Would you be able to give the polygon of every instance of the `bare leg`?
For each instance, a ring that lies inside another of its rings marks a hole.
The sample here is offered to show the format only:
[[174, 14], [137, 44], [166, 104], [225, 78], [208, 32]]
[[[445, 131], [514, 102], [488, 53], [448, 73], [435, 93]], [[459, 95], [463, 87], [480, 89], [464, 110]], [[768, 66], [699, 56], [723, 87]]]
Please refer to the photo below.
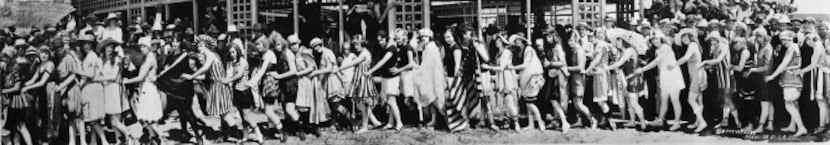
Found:
[[[533, 118], [537, 121], [537, 125], [540, 130], [545, 130], [545, 127], [544, 120], [542, 120], [540, 111], [539, 110], [536, 105], [531, 102], [527, 102], [528, 111], [531, 116], [529, 117], [532, 118]], [[532, 126], [532, 123], [534, 122], [529, 122], [528, 126]], [[532, 119], [528, 119], [530, 120]]]
[[754, 133], [761, 133], [766, 125], [768, 123], [772, 124], [771, 122], [767, 122], [771, 116], [769, 116], [769, 110], [771, 109], [771, 105], [769, 101], [762, 101], [760, 102], [761, 106], [761, 112], [758, 125], [756, 129], [751, 132]]
[[[251, 108], [244, 108], [246, 109], [242, 109], [241, 116], [245, 122], [246, 123], [248, 124], [248, 128], [250, 128], [254, 133], [256, 135], [255, 140], [259, 143], [263, 143], [264, 139], [264, 137], [260, 129], [257, 125], [257, 122], [252, 119], [252, 115], [254, 115], [253, 109]], [[248, 133], [246, 130], [245, 135], [249, 134]], [[244, 138], [247, 139], [247, 138], [248, 137]]]
[[679, 92], [674, 92], [669, 94], [668, 94], [673, 108], [674, 114], [674, 120], [675, 122], [670, 129], [671, 130], [676, 130], [680, 128], [681, 127], [680, 123], [682, 114], [682, 107], [680, 103], [680, 99]]
[[819, 125], [823, 127], [828, 124], [828, 103], [824, 100], [817, 100], [817, 104], [819, 108]]
[[[556, 114], [557, 116], [558, 114], [562, 127], [562, 131], [563, 133], [567, 133], [569, 131], [570, 127], [570, 125], [567, 120], [566, 117], [564, 110], [564, 109], [557, 100], [552, 100], [552, 105]], [[561, 96], [564, 97], [568, 97], [566, 96]]]
[[18, 131], [20, 135], [20, 136], [23, 140], [24, 143], [28, 145], [33, 145], [32, 138], [27, 126], [26, 127], [26, 122], [19, 122], [18, 125]]
[[590, 111], [588, 107], [583, 103], [583, 96], [580, 95], [575, 97], [573, 102], [576, 107], [576, 109], [580, 111], [581, 115], [582, 114], [590, 120], [591, 125], [591, 129], [594, 130], [597, 128], [597, 122], [590, 113]]
[[693, 91], [689, 91], [688, 103], [689, 103], [696, 118], [694, 125], [696, 126], [695, 132], [699, 132], [706, 128], [708, 125], [704, 119], [703, 117], [702, 110], [703, 112], [702, 100], [700, 92], [699, 92], [692, 90]]
[[133, 139], [133, 137], [129, 132], [126, 126], [122, 123], [121, 119], [121, 115], [120, 113], [118, 114], [113, 114], [108, 116], [111, 126], [115, 129], [116, 135], [120, 134], [121, 135], [127, 139], [124, 141], [132, 141]]
[[400, 111], [400, 110], [397, 104], [397, 100], [396, 96], [392, 95], [390, 95], [387, 100], [387, 105], [389, 105], [390, 110], [390, 118], [391, 118], [393, 122], [388, 122], [388, 124], [392, 124], [393, 123], [395, 124], [394, 129], [397, 130], [401, 130], [403, 126], [403, 124], [401, 120]]
[[659, 101], [656, 101], [659, 105], [660, 106], [659, 111], [658, 118], [654, 121], [660, 124], [660, 126], [661, 126], [665, 125], [664, 120], [665, 122], [665, 117], [668, 111], [668, 104], [670, 96], [666, 93], [659, 95]]
[[628, 100], [630, 108], [632, 108], [632, 111], [635, 115], [632, 116], [632, 118], [636, 118], [640, 120], [640, 127], [641, 129], [645, 129], [646, 125], [646, 121], [647, 122], [643, 114], [643, 109], [640, 105], [637, 99], [639, 98], [638, 94], [636, 93], [629, 93], [629, 97], [625, 100]]
[[[519, 107], [517, 106], [518, 104], [518, 98], [515, 97], [513, 93], [509, 93], [505, 94], [505, 101], [508, 102], [507, 108], [509, 109], [510, 113], [510, 118], [517, 118], [519, 115]], [[520, 130], [520, 126], [517, 119], [513, 119], [513, 126], [514, 131], [516, 131]]]
[[106, 138], [102, 125], [97, 123], [92, 123], [92, 128], [94, 133], [98, 138], [101, 142], [103, 144], [109, 144]]
[[270, 122], [276, 126], [276, 129], [282, 129], [283, 125], [281, 122], [281, 120], [278, 115], [276, 115], [275, 111], [278, 111], [275, 105], [274, 104], [270, 104], [265, 106], [265, 110], [264, 113]]
[[85, 123], [84, 121], [80, 119], [76, 119], [75, 125], [75, 129], [78, 133], [78, 137], [79, 139], [80, 145], [87, 145], [86, 134]]
[[796, 125], [797, 129], [797, 130], [794, 135], [795, 136], [799, 136], [803, 135], [807, 133], [806, 127], [804, 125], [802, 121], [802, 118], [799, 110], [797, 107], [797, 102], [798, 96], [801, 92], [794, 88], [786, 88], [784, 89], [785, 101], [786, 101], [785, 105], [786, 109], [789, 113], [791, 115], [792, 121]]
[[360, 133], [367, 132], [369, 127], [369, 120], [370, 116], [368, 110], [368, 105], [361, 103], [359, 103], [357, 109], [362, 113], [361, 118], [362, 116], [361, 123], [361, 127], [354, 133]]

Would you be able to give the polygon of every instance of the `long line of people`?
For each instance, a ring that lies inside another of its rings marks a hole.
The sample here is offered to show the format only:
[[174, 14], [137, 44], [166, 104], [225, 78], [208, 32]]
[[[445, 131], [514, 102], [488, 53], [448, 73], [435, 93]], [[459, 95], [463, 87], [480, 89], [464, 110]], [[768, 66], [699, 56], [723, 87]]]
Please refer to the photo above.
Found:
[[[105, 130], [116, 133], [115, 144], [129, 144], [136, 142], [161, 144], [168, 134], [157, 128], [176, 111], [187, 140], [191, 138], [201, 145], [211, 132], [219, 132], [218, 143], [231, 140], [264, 142], [268, 131], [284, 142], [293, 134], [305, 141], [307, 134], [320, 136], [321, 130], [330, 127], [362, 133], [375, 129], [401, 130], [410, 123], [420, 128], [437, 128], [455, 132], [481, 127], [495, 130], [556, 129], [566, 133], [573, 127], [617, 129], [619, 124], [644, 130], [691, 130], [701, 132], [713, 128], [740, 128], [750, 133], [773, 131], [793, 132], [793, 136], [826, 135], [830, 117], [827, 100], [830, 76], [830, 23], [812, 19], [792, 20], [782, 14], [754, 23], [733, 17], [706, 20], [700, 15], [690, 14], [681, 18], [668, 18], [653, 22], [633, 23], [636, 27], [625, 29], [611, 25], [595, 28], [583, 22], [573, 27], [548, 27], [533, 41], [522, 32], [513, 33], [493, 27], [483, 30], [483, 39], [475, 38], [475, 29], [462, 25], [450, 25], [437, 34], [430, 29], [414, 31], [396, 29], [388, 34], [381, 29], [372, 39], [359, 34], [350, 36], [342, 46], [327, 46], [321, 37], [305, 41], [295, 34], [285, 36], [264, 25], [253, 25], [251, 37], [243, 37], [236, 25], [229, 25], [225, 33], [218, 32], [215, 27], [202, 34], [193, 34], [193, 30], [174, 23], [164, 27], [158, 14], [153, 25], [137, 25], [123, 31], [116, 13], [104, 19], [105, 25], [94, 19], [71, 20], [66, 24], [33, 31], [29, 37], [2, 34], [3, 48], [0, 66], [2, 77], [3, 131], [10, 130], [15, 144], [51, 143], [66, 134], [69, 144], [110, 144]], [[802, 107], [814, 104], [818, 107], [818, 126], [808, 128], [803, 121]], [[127, 126], [131, 121], [140, 123], [147, 132], [144, 137], [133, 136]], [[774, 102], [784, 102], [788, 118], [776, 118]], [[692, 120], [683, 120], [684, 104], [691, 106]], [[253, 117], [262, 112], [269, 119], [264, 127]], [[790, 119], [788, 126], [778, 129], [773, 120]], [[712, 112], [723, 115], [715, 118], [705, 117]], [[70, 126], [67, 133], [60, 132], [62, 125]], [[801, 103], [801, 97], [809, 97], [810, 103]], [[673, 112], [671, 121], [666, 121], [670, 108]], [[718, 104], [704, 103], [714, 97]], [[760, 112], [754, 112], [751, 106], [760, 106]], [[654, 104], [641, 104], [644, 100], [658, 102]], [[688, 96], [686, 102], [681, 102], [681, 96]], [[328, 47], [344, 49], [335, 52]]]

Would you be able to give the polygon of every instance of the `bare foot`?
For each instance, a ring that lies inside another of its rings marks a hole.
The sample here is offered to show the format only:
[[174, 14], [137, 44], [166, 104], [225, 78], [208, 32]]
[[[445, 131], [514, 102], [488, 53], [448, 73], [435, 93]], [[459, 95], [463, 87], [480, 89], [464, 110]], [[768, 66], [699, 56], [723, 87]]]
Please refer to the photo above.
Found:
[[805, 128], [801, 128], [803, 129], [797, 129], [799, 130], [792, 135], [794, 136], [801, 136], [806, 134], [807, 133], [807, 129]]
[[771, 124], [772, 121], [771, 120], [767, 122], [770, 122], [768, 123], [767, 124], [765, 130], [769, 131], [773, 131], [774, 130], [774, 126], [772, 122]]
[[755, 134], [762, 133], [764, 129], [765, 128], [760, 126], [758, 127], [752, 131], [750, 132], [753, 134]]
[[359, 134], [364, 133], [370, 131], [368, 129], [364, 127], [365, 128], [361, 128], [356, 131], [355, 134]]
[[677, 123], [674, 123], [669, 129], [670, 131], [674, 131], [679, 129], [680, 127], [681, 129], [681, 125], [678, 121]]
[[590, 118], [591, 128], [591, 130], [596, 130], [598, 125], [598, 121], [596, 119], [592, 118]]
[[695, 128], [695, 133], [698, 133], [702, 131], [708, 127], [708, 124], [705, 122], [700, 122], [696, 129]]
[[562, 123], [562, 130], [563, 134], [567, 133], [570, 129], [570, 124], [566, 123]]
[[781, 131], [783, 132], [793, 132], [797, 131], [795, 126], [789, 126], [785, 128], [782, 128]]

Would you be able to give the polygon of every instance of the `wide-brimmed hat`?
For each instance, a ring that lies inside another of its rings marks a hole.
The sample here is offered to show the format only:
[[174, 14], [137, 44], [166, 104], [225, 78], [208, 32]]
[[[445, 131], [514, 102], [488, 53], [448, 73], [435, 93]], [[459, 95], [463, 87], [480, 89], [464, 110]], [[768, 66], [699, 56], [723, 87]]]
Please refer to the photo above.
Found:
[[236, 25], [231, 24], [227, 26], [227, 32], [239, 32], [239, 31]]
[[119, 18], [119, 14], [117, 13], [112, 12], [114, 13], [109, 13], [105, 19], [106, 20], [114, 19]]
[[677, 44], [681, 44], [682, 43], [682, 39], [683, 35], [688, 35], [692, 36], [689, 38], [693, 39], [697, 38], [698, 34], [698, 31], [695, 29], [687, 28], [683, 28], [685, 29], [682, 29], [675, 35], [674, 40]]
[[25, 52], [25, 56], [36, 55], [38, 54], [38, 49], [34, 47], [29, 46], [31, 47], [26, 48]]
[[434, 37], [434, 35], [433, 31], [427, 28], [423, 28], [417, 32], [422, 36]]
[[593, 30], [588, 24], [584, 22], [581, 22], [574, 28], [579, 29], [585, 29], [589, 31], [593, 31]]
[[297, 35], [295, 34], [291, 34], [293, 35], [289, 35], [287, 39], [288, 42], [291, 43], [300, 43], [301, 41]]
[[137, 44], [140, 46], [152, 46], [152, 44], [153, 42], [151, 37], [142, 37], [137, 40]]
[[25, 39], [19, 38], [14, 41], [14, 46], [16, 46], [27, 45], [27, 43]]
[[313, 47], [317, 45], [321, 45], [323, 44], [323, 40], [319, 38], [314, 38], [310, 41], [309, 45]]
[[527, 39], [519, 35], [515, 34], [511, 35], [508, 39], [508, 43], [515, 45], [515, 43], [518, 39], [518, 41], [522, 41], [526, 43], [524, 44], [528, 44], [530, 42]]
[[97, 48], [102, 50], [106, 47], [113, 45], [120, 45], [121, 43], [113, 39], [106, 39], [102, 41], [97, 45]]

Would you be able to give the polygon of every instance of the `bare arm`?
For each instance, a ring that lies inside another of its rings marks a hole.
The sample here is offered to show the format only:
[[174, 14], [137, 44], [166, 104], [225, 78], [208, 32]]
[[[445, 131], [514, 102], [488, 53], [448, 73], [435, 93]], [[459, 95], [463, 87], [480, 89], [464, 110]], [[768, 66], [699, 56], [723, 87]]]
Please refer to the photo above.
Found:
[[636, 71], [636, 73], [640, 73], [656, 68], [657, 64], [662, 61], [664, 61], [661, 59], [664, 59], [666, 57], [671, 57], [669, 56], [657, 55], [655, 59]]
[[[771, 64], [767, 63], [767, 65], [760, 66], [755, 68], [752, 68], [748, 71], [753, 73], [758, 72], [764, 72], [769, 70], [771, 66]], [[764, 53], [765, 55], [766, 56], [771, 56], [772, 54], [772, 50], [770, 49], [763, 49], [765, 50], [760, 53]], [[759, 60], [762, 61], [769, 61], [767, 60]], [[770, 59], [771, 58], [767, 57], [766, 59]]]
[[623, 53], [622, 57], [621, 57], [613, 63], [605, 68], [609, 70], [620, 68], [618, 67], [620, 67], [626, 63], [629, 58], [633, 57], [634, 54], [633, 53], [630, 49], [626, 49]]
[[725, 59], [728, 53], [729, 49], [728, 47], [722, 47], [720, 45], [718, 49], [721, 49], [721, 53], [713, 59], [705, 60], [702, 63], [702, 65], [717, 65], [717, 64]]
[[[237, 80], [241, 79], [247, 71], [243, 71], [240, 73], [236, 73], [232, 76], [223, 79], [224, 82], [222, 83], [230, 83]], [[247, 65], [244, 61], [245, 60], [240, 60], [239, 64], [240, 63], [244, 63], [238, 66], [243, 68], [233, 68], [236, 69], [240, 69], [247, 70], [248, 66]]]
[[16, 92], [20, 90], [21, 83], [19, 82], [17, 82], [13, 87], [5, 89], [2, 89], [2, 93], [4, 94]]
[[586, 69], [584, 67], [587, 60], [586, 55], [585, 57], [584, 51], [580, 50], [576, 50], [577, 60], [577, 64], [578, 65], [569, 67], [569, 70], [572, 71], [582, 72]]
[[214, 58], [216, 57], [210, 54], [206, 54], [205, 57], [205, 61], [201, 67], [195, 72], [193, 74], [187, 75], [188, 74], [182, 75], [186, 78], [191, 79], [195, 76], [198, 76], [207, 73], [207, 71], [211, 68], [212, 64], [216, 62], [218, 58]]
[[382, 59], [369, 70], [368, 69], [367, 74], [371, 74], [379, 69], [386, 63], [390, 60], [393, 55], [391, 52], [387, 52]]
[[[32, 84], [30, 84], [22, 88], [24, 89], [21, 90], [28, 90], [36, 88], [43, 87], [49, 79], [51, 73], [43, 73], [43, 75], [39, 76], [39, 80]], [[47, 69], [44, 71], [50, 72], [54, 69], [54, 65], [50, 62], [44, 65], [46, 65], [44, 69]], [[40, 74], [39, 72], [38, 74]]]
[[[685, 54], [679, 59], [678, 60], [678, 65], [682, 65], [688, 62], [689, 59], [691, 59], [691, 57], [695, 55], [696, 50], [699, 50], [699, 45], [690, 45], [686, 50]], [[696, 46], [697, 47], [692, 47], [692, 46]]]
[[263, 62], [258, 67], [251, 77], [250, 77], [248, 82], [258, 82], [265, 76], [267, 67], [268, 66], [273, 63], [274, 59], [274, 55], [273, 51], [268, 51], [263, 58]]
[[598, 67], [598, 66], [602, 60], [601, 58], [603, 58], [605, 54], [605, 53], [604, 49], [603, 51], [596, 51], [593, 58], [595, 58], [590, 63], [587, 69], [585, 69], [590, 71]]
[[363, 62], [364, 60], [365, 62], [367, 58], [361, 55], [359, 56], [349, 63], [344, 64], [340, 66], [337, 70], [339, 71], [347, 68], [353, 67]]
[[785, 56], [779, 66], [777, 67], [776, 68], [773, 73], [766, 77], [766, 80], [769, 81], [775, 78], [782, 73], [787, 69], [787, 66], [792, 60], [794, 53], [795, 50], [791, 49], [788, 49]]
[[[524, 55], [522, 64], [513, 66], [509, 66], [506, 68], [513, 70], [522, 70], [526, 68], [527, 68], [527, 64], [531, 61], [532, 57], [538, 57], [534, 55], [536, 54], [529, 53], [528, 51], [523, 52], [523, 56]], [[532, 49], [534, 48], [528, 47], [524, 49]]]
[[[149, 54], [145, 60], [146, 61], [142, 64], [140, 69], [139, 70], [138, 76], [134, 77], [135, 78], [126, 79], [121, 83], [125, 84], [132, 84], [140, 82], [149, 74], [147, 73], [152, 73], [154, 72], [150, 72], [151, 67], [155, 67], [156, 59], [154, 54]], [[208, 65], [203, 65], [206, 66], [210, 66]]]
[[38, 72], [36, 72], [33, 77], [26, 81], [23, 85], [26, 86], [33, 84], [40, 78], [40, 73]]

